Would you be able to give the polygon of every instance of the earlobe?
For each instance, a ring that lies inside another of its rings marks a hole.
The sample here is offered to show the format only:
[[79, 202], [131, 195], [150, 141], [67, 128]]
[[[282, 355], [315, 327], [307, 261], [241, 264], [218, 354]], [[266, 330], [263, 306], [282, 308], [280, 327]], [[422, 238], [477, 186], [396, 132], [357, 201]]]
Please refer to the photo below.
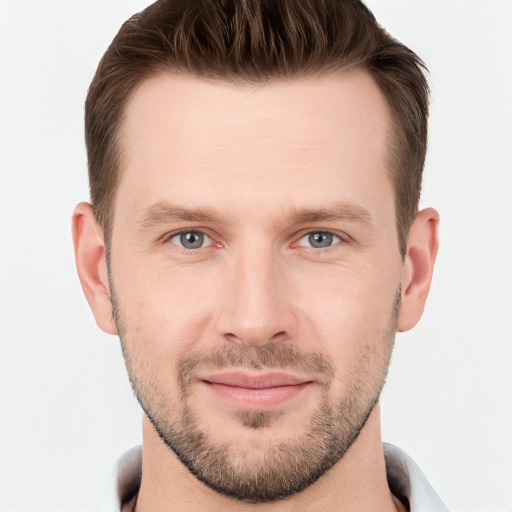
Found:
[[76, 264], [79, 277], [84, 293], [98, 325], [104, 331], [110, 334], [117, 334], [113, 316], [110, 295], [106, 259], [105, 246], [101, 229], [97, 222], [90, 204], [86, 203], [80, 203], [75, 208], [72, 219], [72, 230]]
[[409, 232], [407, 251], [401, 279], [401, 304], [397, 327], [400, 332], [407, 331], [416, 325], [422, 315], [429, 291], [439, 243], [438, 229], [439, 225], [439, 215], [436, 210], [429, 208], [419, 212]]

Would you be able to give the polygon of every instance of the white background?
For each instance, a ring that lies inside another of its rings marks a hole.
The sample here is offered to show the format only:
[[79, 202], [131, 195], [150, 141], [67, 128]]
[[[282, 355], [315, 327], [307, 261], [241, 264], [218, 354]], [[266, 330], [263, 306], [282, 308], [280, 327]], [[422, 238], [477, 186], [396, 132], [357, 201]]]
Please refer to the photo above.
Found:
[[[85, 94], [98, 60], [124, 19], [145, 5], [145, 0], [0, 0], [0, 511], [79, 511], [91, 509], [100, 477], [124, 450], [140, 442], [141, 413], [128, 385], [117, 339], [99, 332], [82, 294], [74, 267], [69, 218], [75, 203], [88, 198], [82, 119]], [[442, 215], [441, 245], [431, 297], [423, 319], [411, 333], [400, 335], [383, 399], [383, 438], [400, 446], [413, 456], [452, 511], [512, 511], [512, 158], [511, 108], [512, 86], [512, 0], [468, 1], [368, 0], [377, 17], [388, 30], [418, 53], [429, 65], [433, 90], [430, 145], [425, 177], [423, 206], [436, 206]]]

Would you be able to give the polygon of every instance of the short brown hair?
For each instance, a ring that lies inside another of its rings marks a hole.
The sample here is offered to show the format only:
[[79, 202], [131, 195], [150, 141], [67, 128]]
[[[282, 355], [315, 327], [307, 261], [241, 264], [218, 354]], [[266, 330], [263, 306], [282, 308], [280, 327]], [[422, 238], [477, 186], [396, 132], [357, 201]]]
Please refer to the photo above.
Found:
[[367, 7], [360, 0], [159, 0], [124, 23], [101, 60], [89, 90], [85, 107], [85, 128], [88, 156], [91, 199], [95, 215], [103, 230], [108, 245], [111, 235], [114, 199], [122, 168], [122, 146], [119, 135], [127, 103], [142, 81], [162, 71], [168, 71], [238, 84], [261, 84], [273, 80], [332, 73], [350, 67], [362, 68], [371, 75], [384, 93], [391, 109], [392, 119], [388, 166], [394, 184], [398, 234], [401, 254], [405, 254], [409, 228], [417, 213], [427, 141], [428, 98], [429, 94], [424, 65], [416, 54], [388, 34], [378, 23]]

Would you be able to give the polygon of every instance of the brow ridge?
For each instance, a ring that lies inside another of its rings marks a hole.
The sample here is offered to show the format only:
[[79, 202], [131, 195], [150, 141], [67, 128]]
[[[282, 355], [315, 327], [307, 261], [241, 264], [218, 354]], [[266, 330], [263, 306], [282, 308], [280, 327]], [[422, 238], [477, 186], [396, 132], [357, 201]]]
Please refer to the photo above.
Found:
[[209, 222], [211, 223], [220, 221], [221, 215], [215, 210], [210, 208], [190, 209], [183, 206], [177, 205], [168, 201], [158, 201], [144, 210], [141, 220], [137, 223], [144, 227], [149, 227], [170, 222], [179, 220], [193, 222]]
[[[141, 220], [137, 222], [143, 227], [149, 227], [175, 221], [219, 223], [223, 217], [217, 210], [210, 208], [204, 208], [192, 209], [166, 201], [159, 201], [144, 209]], [[374, 224], [370, 212], [364, 208], [360, 206], [348, 203], [337, 203], [324, 208], [301, 208], [293, 209], [287, 216], [288, 223], [293, 224], [301, 224], [343, 220], [344, 221], [361, 223], [370, 225]]]
[[356, 222], [370, 225], [374, 225], [371, 213], [364, 208], [358, 205], [347, 203], [338, 203], [320, 209], [304, 208], [296, 209], [289, 214], [288, 218], [291, 223], [299, 224], [332, 221], [342, 221]]

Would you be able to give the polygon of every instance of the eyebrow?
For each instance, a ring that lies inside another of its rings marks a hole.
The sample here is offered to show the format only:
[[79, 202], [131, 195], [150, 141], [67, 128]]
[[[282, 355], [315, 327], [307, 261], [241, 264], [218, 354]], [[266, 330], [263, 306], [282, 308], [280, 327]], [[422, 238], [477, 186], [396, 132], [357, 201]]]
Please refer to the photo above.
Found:
[[[190, 209], [167, 201], [159, 201], [143, 210], [142, 218], [137, 223], [145, 228], [176, 221], [219, 223], [223, 221], [224, 217], [217, 210], [209, 208]], [[371, 227], [374, 223], [371, 215], [368, 210], [360, 206], [348, 203], [336, 203], [324, 208], [301, 208], [292, 210], [287, 216], [288, 223], [293, 224], [299, 224], [314, 223], [330, 221], [345, 221], [365, 224]]]
[[329, 221], [343, 221], [354, 222], [374, 226], [372, 216], [369, 211], [362, 207], [354, 204], [346, 203], [336, 203], [326, 208], [314, 209], [297, 209], [291, 212], [288, 218], [289, 222], [296, 224], [313, 223]]
[[207, 208], [195, 209], [190, 209], [165, 201], [160, 201], [146, 208], [143, 212], [141, 220], [137, 222], [143, 227], [149, 227], [170, 222], [179, 220], [193, 222], [207, 222], [211, 223], [220, 222], [222, 217], [216, 210]]

